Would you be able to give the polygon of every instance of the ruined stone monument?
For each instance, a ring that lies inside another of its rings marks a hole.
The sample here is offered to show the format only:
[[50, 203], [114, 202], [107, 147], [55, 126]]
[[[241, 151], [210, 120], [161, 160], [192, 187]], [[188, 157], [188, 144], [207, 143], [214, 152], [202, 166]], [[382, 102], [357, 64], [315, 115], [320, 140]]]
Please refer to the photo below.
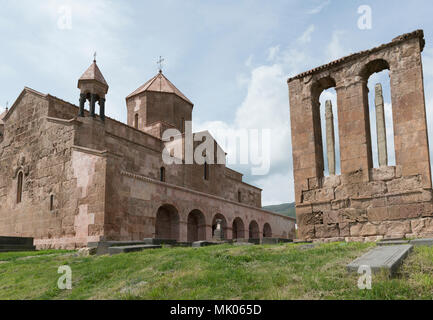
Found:
[[[425, 44], [423, 30], [399, 36], [389, 43], [339, 59], [328, 64], [300, 74], [288, 80], [290, 103], [296, 206], [299, 238], [306, 239], [359, 241], [401, 237], [425, 237], [433, 235], [432, 191], [421, 54]], [[368, 98], [368, 80], [371, 74], [389, 69], [395, 148], [396, 166], [389, 166], [388, 161], [383, 97], [381, 84], [376, 86], [375, 101], [379, 167], [373, 167]], [[332, 87], [336, 89], [337, 97], [338, 123], [339, 131], [341, 175], [335, 175], [332, 109], [330, 103], [326, 103], [326, 141], [330, 175], [325, 177], [320, 114], [320, 96], [323, 91]]]

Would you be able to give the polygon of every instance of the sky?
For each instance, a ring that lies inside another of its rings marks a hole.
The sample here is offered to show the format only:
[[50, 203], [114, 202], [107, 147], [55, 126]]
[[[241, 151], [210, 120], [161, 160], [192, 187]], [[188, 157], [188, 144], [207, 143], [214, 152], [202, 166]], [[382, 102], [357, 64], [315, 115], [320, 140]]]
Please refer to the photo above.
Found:
[[[373, 1], [301, 0], [286, 1], [226, 0], [178, 0], [140, 1], [78, 0], [68, 1], [0, 0], [0, 36], [2, 43], [0, 54], [0, 112], [12, 104], [25, 86], [76, 104], [79, 98], [77, 80], [90, 64], [96, 50], [98, 64], [110, 87], [106, 104], [106, 115], [126, 123], [125, 97], [158, 72], [157, 58], [164, 56], [163, 73], [194, 103], [193, 120], [195, 130], [209, 129], [211, 133], [220, 129], [236, 131], [248, 129], [271, 130], [270, 169], [266, 175], [253, 175], [250, 165], [230, 165], [244, 174], [244, 180], [263, 189], [263, 205], [292, 202], [294, 198], [288, 89], [286, 81], [289, 77], [347, 55], [389, 42], [398, 35], [424, 28], [426, 42], [423, 57], [426, 102], [430, 142], [433, 134], [432, 110], [433, 104], [433, 4], [430, 0], [396, 1], [377, 0]], [[376, 82], [383, 83], [386, 108], [388, 145], [390, 163], [395, 163], [393, 152], [392, 118], [389, 91], [389, 79], [385, 73], [372, 76], [369, 85], [372, 93]], [[359, 28], [359, 20], [365, 12], [358, 12], [361, 5], [371, 8], [371, 27]], [[335, 94], [332, 90], [321, 95], [321, 103], [330, 98], [336, 111]], [[374, 120], [374, 108], [369, 111]], [[377, 147], [373, 136], [373, 151]], [[372, 133], [375, 129], [373, 120]]]

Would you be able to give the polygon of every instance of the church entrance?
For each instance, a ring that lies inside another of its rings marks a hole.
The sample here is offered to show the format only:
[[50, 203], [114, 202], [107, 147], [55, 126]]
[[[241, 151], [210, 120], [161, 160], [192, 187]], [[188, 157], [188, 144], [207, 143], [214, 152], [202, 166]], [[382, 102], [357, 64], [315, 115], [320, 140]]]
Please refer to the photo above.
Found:
[[193, 242], [202, 240], [206, 240], [206, 226], [205, 217], [203, 213], [198, 210], [194, 210], [189, 213], [188, 217], [187, 226], [187, 241], [189, 242]]
[[243, 221], [239, 218], [236, 218], [233, 222], [232, 230], [233, 234], [233, 239], [244, 239], [245, 237], [245, 230]]
[[168, 239], [175, 240], [179, 241], [179, 216], [176, 208], [170, 205], [164, 205], [159, 208], [156, 216], [155, 231], [155, 237], [158, 239]]

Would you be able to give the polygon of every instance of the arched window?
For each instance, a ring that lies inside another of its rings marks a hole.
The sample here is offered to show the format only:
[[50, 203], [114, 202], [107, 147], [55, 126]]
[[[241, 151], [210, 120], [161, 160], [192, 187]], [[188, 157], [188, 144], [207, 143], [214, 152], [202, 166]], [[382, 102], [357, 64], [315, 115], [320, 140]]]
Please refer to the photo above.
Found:
[[138, 114], [135, 114], [134, 121], [134, 128], [137, 129], [138, 129], [138, 117], [139, 119]]
[[364, 91], [364, 100], [367, 106], [369, 122], [370, 136], [369, 140], [371, 153], [371, 167], [376, 168], [384, 166], [395, 166], [395, 160], [394, 135], [393, 125], [392, 108], [390, 93], [390, 70], [388, 62], [382, 59], [378, 59], [370, 62], [365, 66], [362, 75], [367, 87]]
[[206, 161], [204, 164], [204, 178], [205, 180], [209, 180], [209, 167]]
[[318, 171], [323, 173], [324, 176], [337, 175], [341, 174], [340, 161], [340, 157], [338, 121], [336, 85], [335, 80], [330, 77], [326, 77], [317, 81], [312, 87], [314, 126], [315, 141], [320, 142], [316, 145], [317, 155]]
[[165, 182], [166, 177], [165, 176], [165, 169], [166, 168], [162, 167], [160, 169], [160, 180], [161, 182]]
[[23, 172], [19, 172], [18, 176], [17, 185], [17, 203], [21, 203], [22, 199], [23, 183]]

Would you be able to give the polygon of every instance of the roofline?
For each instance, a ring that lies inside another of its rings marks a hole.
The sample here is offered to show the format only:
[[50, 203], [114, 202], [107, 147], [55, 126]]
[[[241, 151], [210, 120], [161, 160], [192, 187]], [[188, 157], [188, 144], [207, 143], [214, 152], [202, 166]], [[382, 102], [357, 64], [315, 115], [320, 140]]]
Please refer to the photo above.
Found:
[[420, 42], [421, 47], [421, 51], [423, 51], [425, 45], [424, 34], [423, 30], [419, 29], [412, 32], [401, 35], [395, 38], [390, 42], [371, 49], [358, 52], [341, 58], [333, 61], [327, 64], [317, 67], [305, 72], [299, 74], [295, 76], [288, 79], [287, 84], [297, 79], [303, 78], [307, 76], [315, 74], [330, 68], [334, 68], [335, 67], [351, 61], [357, 58], [377, 52], [382, 50], [396, 45], [408, 40], [418, 38]]
[[41, 97], [42, 98], [46, 98], [49, 96], [46, 94], [44, 94], [40, 92], [25, 86], [11, 107], [12, 108], [9, 108], [7, 113], [5, 115], [2, 120], [4, 121], [7, 120], [10, 115], [15, 108], [19, 101], [24, 95], [27, 92], [29, 92], [37, 95]]

